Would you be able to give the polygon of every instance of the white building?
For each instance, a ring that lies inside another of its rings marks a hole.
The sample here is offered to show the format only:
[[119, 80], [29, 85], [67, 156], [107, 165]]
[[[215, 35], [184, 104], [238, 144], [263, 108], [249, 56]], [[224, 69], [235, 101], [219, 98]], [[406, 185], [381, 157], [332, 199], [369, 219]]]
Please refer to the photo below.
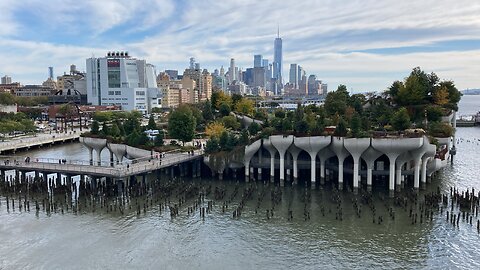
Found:
[[119, 105], [125, 111], [138, 110], [145, 114], [150, 112], [153, 107], [161, 107], [161, 92], [157, 87], [156, 80], [155, 67], [144, 60], [140, 60], [130, 57], [127, 52], [109, 52], [106, 57], [100, 58], [90, 58], [86, 60], [87, 68], [87, 102], [93, 105]]

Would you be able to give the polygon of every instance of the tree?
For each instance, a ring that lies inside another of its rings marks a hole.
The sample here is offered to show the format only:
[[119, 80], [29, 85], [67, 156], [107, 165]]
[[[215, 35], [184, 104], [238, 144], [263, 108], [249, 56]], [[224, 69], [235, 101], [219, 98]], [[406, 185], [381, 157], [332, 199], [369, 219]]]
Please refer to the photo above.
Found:
[[286, 118], [284, 118], [281, 123], [281, 131], [283, 132], [292, 131], [293, 129], [292, 121], [290, 119]]
[[124, 123], [124, 128], [125, 134], [130, 134], [134, 131], [138, 131], [137, 132], [141, 130], [141, 125], [138, 118], [137, 118], [135, 114], [130, 114], [127, 118], [127, 119]]
[[235, 116], [231, 115], [227, 116], [224, 116], [222, 119], [223, 125], [224, 123], [225, 128], [230, 129], [236, 130], [240, 128], [240, 124], [236, 118]]
[[250, 135], [254, 136], [261, 130], [261, 126], [258, 123], [254, 122], [253, 123], [252, 122], [248, 128], [248, 132], [249, 130]]
[[92, 122], [91, 129], [91, 134], [98, 135], [99, 133], [99, 122], [95, 120]]
[[338, 123], [334, 132], [334, 134], [335, 136], [344, 137], [346, 136], [348, 131], [347, 128], [345, 120], [341, 117], [340, 116]]
[[324, 106], [326, 111], [328, 115], [332, 116], [338, 113], [339, 115], [343, 115], [344, 114], [347, 107], [347, 101], [349, 97], [349, 95], [345, 85], [339, 85], [336, 92], [329, 92], [326, 97]]
[[235, 93], [231, 95], [231, 101], [232, 99], [231, 107], [234, 108], [235, 108], [238, 102], [243, 99], [242, 95], [238, 94], [235, 94]]
[[196, 125], [196, 120], [192, 113], [191, 109], [185, 105], [180, 105], [177, 109], [170, 113], [168, 124], [168, 131], [170, 136], [183, 142], [183, 143], [190, 141], [194, 138]]
[[134, 146], [138, 146], [139, 144], [139, 134], [137, 130], [133, 130], [133, 132], [128, 135], [126, 139], [126, 141], [127, 145]]
[[147, 129], [151, 130], [155, 130], [157, 129], [157, 125], [154, 118], [153, 114], [151, 114], [149, 118], [148, 124], [147, 125]]
[[452, 126], [446, 123], [440, 122], [433, 122], [429, 124], [428, 132], [429, 134], [430, 135], [434, 137], [443, 137], [441, 138], [451, 137], [454, 133], [455, 131]]
[[396, 111], [392, 117], [392, 125], [394, 129], [399, 131], [404, 130], [410, 127], [410, 117], [406, 108], [405, 107], [401, 107], [397, 112]]
[[212, 107], [212, 103], [208, 100], [204, 103], [203, 107], [202, 114], [204, 120], [208, 122], [214, 119]]
[[215, 109], [220, 110], [220, 106], [225, 103], [226, 104], [231, 108], [233, 103], [232, 98], [232, 97], [226, 94], [222, 91], [218, 91], [220, 92], [216, 92], [212, 93], [212, 98], [211, 96], [212, 101], [212, 105]]
[[230, 114], [231, 110], [230, 106], [226, 103], [221, 103], [220, 107], [219, 108], [220, 114], [223, 116], [228, 116]]
[[218, 138], [226, 129], [223, 123], [215, 121], [208, 124], [205, 130], [205, 134], [210, 138], [212, 137], [216, 137]]
[[239, 143], [242, 145], [248, 145], [250, 141], [249, 140], [248, 131], [244, 129], [244, 131], [243, 129], [240, 135]]
[[362, 125], [360, 117], [357, 113], [353, 115], [350, 122], [351, 132], [352, 136], [356, 138], [358, 138], [361, 136], [362, 132]]
[[113, 115], [112, 112], [104, 111], [98, 111], [96, 112], [95, 112], [92, 118], [97, 121], [102, 123], [111, 120]]
[[1, 93], [0, 94], [0, 104], [7, 105], [12, 105], [16, 103], [15, 97], [11, 94], [9, 93], [3, 92]]
[[164, 144], [164, 138], [163, 140], [164, 135], [163, 132], [161, 132], [155, 136], [154, 143], [155, 146], [163, 146]]
[[280, 118], [281, 119], [285, 118], [286, 114], [284, 110], [282, 109], [277, 109], [274, 114], [276, 118]]
[[[456, 107], [461, 98], [462, 95], [455, 86], [453, 82], [451, 81], [444, 81], [440, 83], [440, 87], [444, 87], [448, 89], [449, 104], [450, 103], [452, 104]], [[453, 108], [456, 110], [458, 110], [458, 108]]]
[[429, 122], [440, 121], [443, 114], [442, 111], [441, 107], [435, 106], [429, 106], [426, 108], [427, 118], [427, 119]]
[[247, 115], [252, 116], [254, 112], [254, 102], [251, 100], [246, 98], [242, 98], [236, 102], [235, 109], [238, 113], [244, 114]]
[[220, 149], [219, 142], [217, 138], [218, 137], [211, 137], [207, 142], [205, 148], [205, 152], [208, 153], [214, 153], [219, 151]]
[[102, 126], [102, 129], [100, 133], [101, 134], [104, 136], [108, 136], [110, 135], [110, 131], [108, 125], [104, 122]]
[[309, 131], [309, 126], [306, 120], [303, 119], [295, 123], [295, 131], [299, 133], [305, 134], [306, 133]]
[[120, 130], [117, 124], [118, 123], [113, 123], [110, 129], [110, 135], [113, 137], [119, 137], [120, 135]]

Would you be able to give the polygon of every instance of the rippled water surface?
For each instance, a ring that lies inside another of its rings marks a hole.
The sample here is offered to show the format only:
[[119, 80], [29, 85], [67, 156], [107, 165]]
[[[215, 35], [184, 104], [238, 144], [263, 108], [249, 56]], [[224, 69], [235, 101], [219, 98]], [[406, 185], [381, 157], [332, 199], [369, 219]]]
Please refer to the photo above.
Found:
[[[341, 194], [343, 214], [343, 221], [336, 219], [337, 205], [330, 200], [332, 190], [305, 190], [302, 186], [282, 189], [282, 201], [275, 208], [273, 217], [266, 219], [266, 210], [271, 209], [270, 192], [275, 189], [272, 185], [256, 184], [254, 195], [246, 204], [240, 218], [234, 219], [231, 213], [240, 201], [243, 190], [254, 184], [237, 183], [233, 180], [219, 181], [204, 178], [201, 184], [226, 187], [228, 197], [237, 186], [239, 193], [231, 202], [227, 211], [222, 212], [222, 201], [216, 201], [212, 211], [203, 220], [198, 212], [188, 215], [187, 207], [193, 205], [193, 201], [187, 201], [184, 207], [180, 207], [178, 216], [172, 219], [168, 210], [162, 210], [155, 204], [139, 215], [133, 210], [124, 214], [86, 211], [75, 214], [69, 211], [48, 214], [41, 210], [38, 214], [11, 208], [7, 212], [5, 195], [0, 195], [0, 269], [231, 269], [318, 269], [367, 268], [384, 269], [401, 268], [416, 269], [423, 268], [432, 269], [457, 268], [480, 269], [480, 236], [476, 228], [477, 217], [473, 217], [473, 226], [461, 220], [458, 227], [447, 222], [445, 210], [436, 209], [432, 218], [424, 218], [423, 222], [412, 225], [408, 210], [393, 206], [392, 201], [383, 198], [386, 190], [374, 190], [374, 204], [378, 214], [384, 217], [384, 223], [373, 222], [372, 212], [366, 205], [362, 205], [362, 214], [358, 218], [352, 206], [354, 195], [346, 191]], [[480, 191], [480, 128], [458, 128], [457, 133], [457, 155], [452, 166], [445, 167], [422, 194], [439, 189], [446, 194], [453, 185], [461, 190], [474, 188]], [[32, 151], [27, 154], [33, 157], [47, 157], [58, 158], [67, 155], [87, 159], [85, 150], [79, 143]], [[262, 190], [267, 190], [265, 198], [256, 210], [256, 204]], [[465, 113], [474, 113], [477, 105], [471, 103]], [[395, 220], [389, 217], [389, 207], [394, 208]], [[304, 206], [310, 214], [310, 220], [304, 219]], [[288, 208], [293, 211], [293, 221], [287, 218]], [[214, 199], [211, 193], [202, 204]], [[476, 96], [476, 104], [480, 104], [480, 99]]]

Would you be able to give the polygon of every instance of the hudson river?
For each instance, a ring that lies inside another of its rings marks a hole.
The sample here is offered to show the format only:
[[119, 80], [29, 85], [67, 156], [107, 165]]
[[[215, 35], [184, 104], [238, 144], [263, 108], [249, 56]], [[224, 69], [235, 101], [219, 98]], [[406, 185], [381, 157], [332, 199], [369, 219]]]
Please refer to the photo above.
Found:
[[[281, 188], [281, 200], [273, 207], [271, 197], [280, 191], [272, 185], [237, 183], [233, 180], [218, 181], [204, 178], [194, 180], [186, 179], [185, 185], [202, 181], [201, 186], [224, 189], [226, 194], [224, 200], [216, 199], [213, 192], [199, 203], [205, 207], [212, 201], [211, 210], [202, 219], [198, 209], [191, 213], [189, 208], [195, 205], [194, 200], [187, 200], [178, 210], [178, 216], [171, 218], [169, 209], [161, 208], [160, 203], [155, 203], [139, 214], [133, 209], [122, 214], [101, 209], [94, 211], [88, 209], [75, 213], [70, 210], [47, 213], [41, 210], [37, 214], [33, 206], [30, 212], [11, 207], [7, 212], [5, 193], [0, 195], [0, 269], [351, 269], [355, 268], [396, 269], [480, 269], [480, 235], [477, 231], [477, 216], [473, 215], [473, 224], [461, 219], [457, 226], [447, 222], [446, 211], [451, 210], [450, 205], [430, 207], [428, 216], [424, 216], [415, 223], [410, 216], [409, 206], [404, 209], [385, 197], [387, 190], [381, 187], [373, 190], [373, 202], [368, 206], [360, 202], [361, 196], [356, 197], [361, 207], [361, 215], [354, 206], [355, 196], [346, 191], [338, 195], [341, 200], [340, 205], [332, 200], [332, 190], [305, 190], [303, 186]], [[452, 165], [444, 168], [419, 196], [419, 206], [425, 194], [440, 191], [444, 194], [450, 194], [450, 187], [457, 187], [460, 192], [475, 188], [476, 194], [480, 189], [480, 127], [457, 128], [457, 154]], [[79, 143], [30, 151], [28, 156], [79, 159], [87, 159], [87, 152]], [[463, 96], [458, 114], [473, 114], [480, 110], [480, 96]], [[232, 212], [239, 204], [247, 188], [254, 190], [252, 197], [246, 202], [240, 217], [233, 218]], [[273, 216], [266, 217], [266, 211], [274, 208]], [[339, 206], [343, 210], [342, 219], [336, 213]], [[377, 218], [372, 220], [372, 204], [375, 209]], [[293, 220], [288, 217], [289, 208], [292, 212]], [[222, 208], [228, 199], [228, 210]], [[456, 205], [454, 211], [458, 213]]]

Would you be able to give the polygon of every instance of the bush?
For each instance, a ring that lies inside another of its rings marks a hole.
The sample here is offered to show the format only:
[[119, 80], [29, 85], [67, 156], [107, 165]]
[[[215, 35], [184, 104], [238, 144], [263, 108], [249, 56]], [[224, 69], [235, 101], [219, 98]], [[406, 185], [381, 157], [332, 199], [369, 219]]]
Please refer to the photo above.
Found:
[[435, 106], [428, 106], [426, 109], [427, 116], [427, 120], [430, 122], [435, 121], [440, 121], [443, 114], [443, 110], [441, 107]]
[[454, 133], [454, 128], [450, 125], [446, 123], [438, 122], [433, 122], [429, 124], [428, 134], [434, 137], [440, 137], [444, 138], [452, 136]]

